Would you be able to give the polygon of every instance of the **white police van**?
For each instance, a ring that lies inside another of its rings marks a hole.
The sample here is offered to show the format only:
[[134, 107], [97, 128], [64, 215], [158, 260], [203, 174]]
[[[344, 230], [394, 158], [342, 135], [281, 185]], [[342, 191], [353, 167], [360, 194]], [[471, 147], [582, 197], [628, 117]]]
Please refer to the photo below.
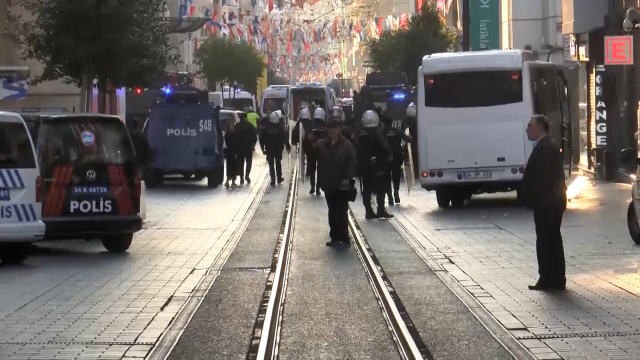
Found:
[[41, 198], [37, 195], [41, 184], [39, 168], [33, 143], [23, 119], [16, 113], [0, 112], [0, 259], [4, 263], [20, 263], [25, 260], [29, 253], [32, 243], [43, 239], [45, 232], [45, 225], [42, 220], [42, 214]]

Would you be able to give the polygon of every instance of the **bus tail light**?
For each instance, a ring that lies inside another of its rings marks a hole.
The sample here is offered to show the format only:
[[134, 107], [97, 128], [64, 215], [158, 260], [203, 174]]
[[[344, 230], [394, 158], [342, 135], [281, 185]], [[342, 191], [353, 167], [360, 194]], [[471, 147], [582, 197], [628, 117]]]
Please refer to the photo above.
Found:
[[519, 173], [522, 174], [524, 174], [525, 170], [525, 167], [520, 167], [519, 169]]
[[423, 171], [421, 174], [422, 177], [424, 178], [428, 178], [428, 176], [429, 176], [427, 171]]
[[432, 177], [436, 177], [436, 171], [434, 170], [430, 170], [429, 172], [429, 176]]
[[437, 176], [438, 178], [442, 178], [444, 174], [443, 175], [443, 171], [439, 170], [438, 172], [437, 170]]
[[518, 168], [514, 168], [516, 167], [512, 168], [511, 169], [512, 174], [514, 174], [514, 175], [518, 173]]

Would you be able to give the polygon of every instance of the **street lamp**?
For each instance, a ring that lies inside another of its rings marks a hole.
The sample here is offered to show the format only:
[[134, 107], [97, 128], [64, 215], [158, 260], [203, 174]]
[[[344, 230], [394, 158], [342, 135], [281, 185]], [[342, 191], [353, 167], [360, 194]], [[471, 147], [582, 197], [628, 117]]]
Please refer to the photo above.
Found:
[[640, 23], [640, 10], [634, 7], [632, 7], [627, 10], [625, 20], [624, 18], [623, 25], [623, 29], [628, 32], [629, 32], [637, 28]]

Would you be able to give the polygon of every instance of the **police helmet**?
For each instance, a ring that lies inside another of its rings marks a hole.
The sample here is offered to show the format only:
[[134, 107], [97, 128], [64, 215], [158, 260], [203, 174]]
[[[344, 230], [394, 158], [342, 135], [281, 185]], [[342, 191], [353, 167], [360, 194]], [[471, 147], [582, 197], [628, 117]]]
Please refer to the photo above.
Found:
[[326, 114], [324, 110], [323, 109], [319, 107], [314, 112], [314, 119], [325, 120], [326, 118]]
[[269, 122], [275, 124], [279, 123], [279, 118], [278, 113], [274, 111], [269, 114]]
[[416, 117], [417, 113], [416, 111], [416, 107], [414, 103], [412, 102], [407, 108], [406, 112], [408, 117]]
[[308, 108], [303, 108], [300, 113], [300, 119], [311, 119], [311, 114]]
[[342, 108], [338, 106], [334, 106], [331, 111], [331, 118], [334, 119], [344, 121], [344, 112]]
[[367, 110], [363, 115], [362, 119], [362, 123], [365, 128], [370, 128], [379, 126], [379, 117], [377, 113], [375, 111], [371, 110]]

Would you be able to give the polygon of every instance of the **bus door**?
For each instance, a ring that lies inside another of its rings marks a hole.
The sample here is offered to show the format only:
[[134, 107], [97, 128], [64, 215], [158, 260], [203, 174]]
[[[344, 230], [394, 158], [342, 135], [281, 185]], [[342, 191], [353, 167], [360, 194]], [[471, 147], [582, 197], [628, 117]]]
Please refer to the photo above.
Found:
[[563, 152], [565, 168], [565, 172], [569, 171], [567, 175], [571, 175], [573, 151], [572, 150], [572, 144], [573, 136], [572, 138], [571, 109], [571, 99], [569, 91], [568, 83], [561, 69], [557, 69], [558, 74], [557, 81], [557, 85], [559, 90], [560, 100], [561, 119], [562, 119], [560, 126], [561, 147]]

